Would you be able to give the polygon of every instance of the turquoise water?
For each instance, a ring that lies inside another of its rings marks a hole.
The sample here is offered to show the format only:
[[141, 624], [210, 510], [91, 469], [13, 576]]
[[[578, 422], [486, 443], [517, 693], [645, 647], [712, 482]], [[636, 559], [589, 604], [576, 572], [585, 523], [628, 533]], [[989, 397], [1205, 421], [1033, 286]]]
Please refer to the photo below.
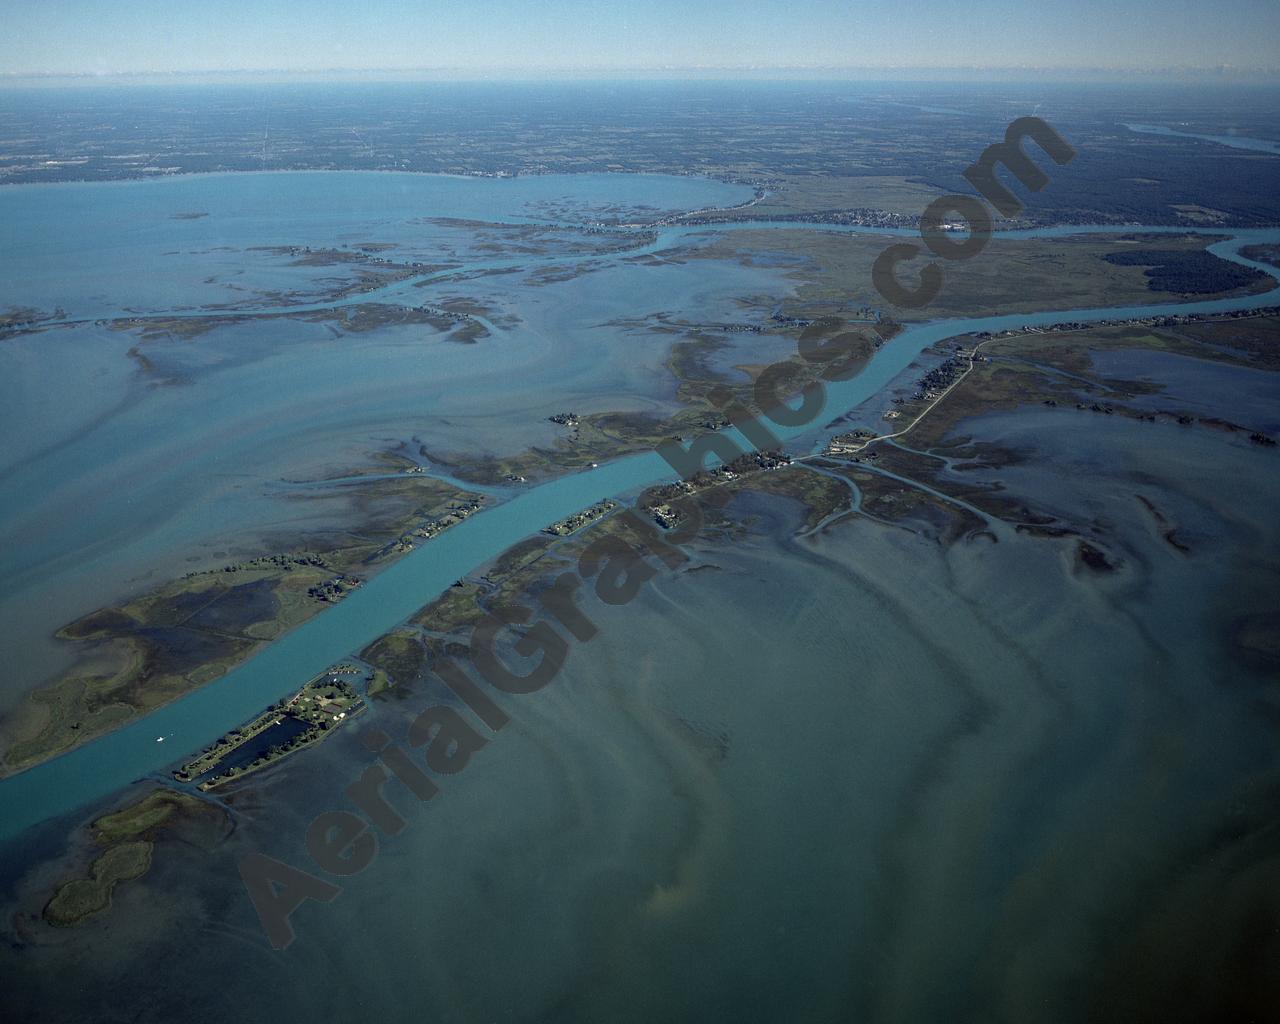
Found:
[[[70, 811], [150, 773], [164, 769], [174, 756], [197, 748], [290, 691], [305, 679], [364, 645], [413, 613], [462, 575], [543, 526], [605, 496], [620, 496], [672, 476], [668, 467], [656, 454], [646, 453], [539, 486], [475, 516], [393, 565], [341, 604], [295, 630], [223, 678], [142, 720], [55, 760], [0, 783], [0, 835], [10, 836], [41, 820]], [[1065, 320], [1085, 321], [1187, 311], [1216, 312], [1247, 308], [1276, 300], [1272, 294], [1186, 304], [1168, 303], [1109, 309], [1082, 309], [936, 322], [910, 328], [878, 353], [866, 371], [853, 380], [832, 386], [820, 423], [862, 403], [899, 374], [925, 347], [947, 336], [966, 331], [994, 331], [1026, 325], [1046, 325]], [[536, 202], [562, 198], [569, 186], [562, 180], [530, 179], [532, 192], [519, 192], [514, 182], [466, 182], [448, 185], [444, 208], [470, 216], [526, 216], [537, 212]], [[156, 493], [182, 489], [184, 479], [204, 471], [184, 454], [210, 426], [204, 417], [217, 412], [215, 407], [191, 416], [190, 435], [170, 439], [175, 455], [157, 462], [152, 451], [134, 467], [132, 477], [100, 485], [127, 506], [138, 500], [129, 487], [154, 488]], [[641, 309], [670, 309], [680, 275], [675, 271], [639, 285], [628, 267], [619, 264], [601, 276], [578, 278], [574, 288], [604, 287], [594, 297], [601, 319], [617, 309], [609, 301], [621, 291]], [[169, 181], [140, 186], [90, 186], [83, 190], [120, 188], [128, 200], [119, 216], [159, 203], [145, 195], [153, 185], [164, 195], [163, 209], [194, 205], [193, 181], [180, 187]], [[33, 442], [26, 461], [5, 478], [6, 492], [13, 504], [5, 509], [6, 518], [25, 502], [22, 493], [38, 493], [48, 462]], [[586, 186], [586, 195], [599, 211], [637, 202], [621, 177], [603, 176]], [[247, 179], [254, 201], [262, 204], [254, 216], [270, 219], [270, 202], [284, 202], [291, 190], [282, 188], [280, 176], [267, 175], [270, 185], [239, 175], [223, 180]], [[729, 194], [714, 189], [702, 193], [691, 179], [670, 179], [680, 185], [671, 195], [643, 193], [645, 199], [697, 206]], [[1246, 244], [1280, 239], [1278, 230], [1233, 231], [1231, 240], [1212, 247], [1220, 254], [1247, 263], [1233, 251]], [[75, 307], [99, 311], [124, 300], [103, 300], [87, 283], [78, 295], [72, 286], [62, 307], [72, 315]], [[564, 370], [555, 350], [543, 348], [542, 377], [528, 375], [530, 390]], [[420, 211], [425, 200], [408, 186], [390, 184], [392, 198], [406, 203], [397, 215]], [[610, 364], [618, 374], [634, 364], [634, 349], [616, 350], [602, 361], [586, 363], [590, 368]], [[72, 235], [55, 232], [42, 257], [54, 263], [72, 242]], [[1017, 233], [1019, 237], [1056, 237], [1088, 231], [1116, 232], [1116, 228], [1069, 228]], [[260, 399], [265, 405], [275, 384], [265, 374], [236, 399], [254, 401], [254, 386], [261, 390]], [[705, 233], [708, 228], [664, 230], [654, 250], [664, 247], [691, 233]], [[743, 281], [737, 270], [722, 270], [724, 302]], [[262, 227], [258, 222], [233, 227], [238, 244], [246, 245]], [[302, 433], [313, 419], [304, 413], [309, 406], [304, 388], [299, 404], [304, 411], [288, 429]], [[700, 284], [685, 292], [680, 304], [701, 305], [706, 285]], [[316, 379], [342, 374], [342, 360], [317, 366]], [[130, 433], [127, 418], [118, 435], [95, 439], [96, 444], [124, 444]], [[466, 189], [482, 192], [491, 187], [499, 189], [504, 201], [468, 198]], [[245, 433], [242, 448], [246, 452], [261, 445], [272, 434]], [[168, 220], [163, 225], [184, 231], [205, 221]], [[354, 381], [349, 398], [357, 404], [368, 378]], [[156, 297], [139, 285], [127, 300], [133, 302]], [[803, 436], [811, 427], [776, 431], [783, 439]], [[312, 226], [318, 240], [333, 225], [323, 218]], [[204, 290], [193, 286], [181, 299], [199, 303]], [[392, 360], [383, 379], [390, 380], [405, 371]], [[460, 388], [462, 400], [475, 404], [479, 394], [473, 389]], [[302, 176], [308, 187], [321, 188], [324, 176]], [[16, 189], [0, 191], [0, 202], [15, 202]], [[390, 223], [380, 225], [379, 241], [392, 238]], [[42, 543], [57, 544], [58, 532], [48, 530]], [[156, 226], [154, 245], [165, 245], [164, 232]], [[105, 416], [105, 410], [86, 409], [83, 417]], [[580, 300], [584, 294], [578, 290], [560, 302]], [[39, 376], [33, 376], [25, 387], [39, 388]], [[666, 188], [642, 177], [645, 188]], [[86, 198], [82, 209], [89, 213], [95, 205]], [[76, 572], [75, 559], [71, 559], [66, 572]], [[190, 395], [178, 395], [173, 401], [190, 401]], [[1275, 268], [1249, 263], [1273, 274]], [[35, 474], [26, 485], [22, 473]], [[238, 452], [234, 445], [219, 454]], [[15, 479], [21, 486], [8, 490]], [[487, 357], [481, 345], [478, 358]], [[67, 439], [68, 450], [77, 442]], [[1222, 230], [1201, 233], [1220, 235]]]
[[[504, 216], [528, 222], [543, 197], [572, 193], [574, 183], [552, 177], [525, 182], [390, 175], [270, 175], [214, 176], [127, 185], [38, 188], [29, 208], [22, 189], [0, 190], [5, 268], [0, 288], [10, 304], [50, 283], [80, 321], [0, 343], [0, 541], [0, 642], [14, 653], [0, 685], [0, 711], [68, 665], [68, 652], [50, 638], [59, 625], [145, 589], [150, 583], [282, 546], [322, 546], [326, 535], [359, 519], [350, 487], [283, 484], [344, 476], [396, 443], [460, 462], [552, 444], [565, 431], [546, 421], [555, 412], [616, 410], [664, 415], [675, 408], [674, 384], [664, 366], [670, 340], [614, 320], [640, 321], [658, 310], [732, 318], [737, 296], [776, 288], [773, 274], [708, 260], [695, 273], [678, 266], [636, 266], [628, 259], [655, 247], [640, 243], [613, 257], [595, 251], [620, 240], [567, 228], [539, 228], [534, 240], [479, 226], [440, 226], [438, 216]], [[428, 273], [336, 303], [301, 300], [356, 279], [345, 267], [296, 267], [294, 256], [262, 251], [264, 243], [334, 242], [331, 234], [350, 243], [395, 245], [396, 261], [460, 265], [467, 276]], [[426, 325], [393, 325], [360, 332], [298, 316], [369, 300], [477, 304], [501, 322], [483, 342], [467, 346]], [[602, 211], [649, 204], [668, 210], [741, 199], [748, 191], [686, 178], [587, 176], [581, 194]], [[194, 319], [216, 311], [197, 302], [218, 307], [225, 317], [195, 341], [167, 334], [147, 338], [93, 320], [131, 307]], [[244, 323], [231, 317], [244, 310], [285, 309], [290, 317]], [[137, 217], [145, 237], [120, 241], [113, 231]], [[78, 259], [94, 271], [60, 277], [61, 269]], [[569, 271], [562, 280], [542, 281], [542, 269]], [[200, 220], [173, 220], [183, 211], [210, 211]], [[79, 232], [85, 255], [71, 256]]]
[[[397, 259], [430, 261], [471, 254], [468, 232], [431, 222], [438, 218], [495, 222], [533, 222], [569, 203], [583, 223], [600, 218], [682, 211], [740, 203], [752, 195], [751, 189], [698, 178], [655, 175], [552, 175], [494, 179], [374, 172], [284, 172], [174, 176], [157, 180], [64, 185], [28, 185], [0, 189], [0, 305], [64, 310], [69, 317], [96, 317], [226, 303], [264, 308], [255, 298], [275, 287], [297, 287], [298, 267], [285, 273], [280, 262], [259, 246], [308, 246], [319, 248], [376, 243], [398, 244]], [[247, 293], [235, 289], [247, 269], [254, 283]], [[331, 268], [311, 268], [314, 278], [334, 273]]]

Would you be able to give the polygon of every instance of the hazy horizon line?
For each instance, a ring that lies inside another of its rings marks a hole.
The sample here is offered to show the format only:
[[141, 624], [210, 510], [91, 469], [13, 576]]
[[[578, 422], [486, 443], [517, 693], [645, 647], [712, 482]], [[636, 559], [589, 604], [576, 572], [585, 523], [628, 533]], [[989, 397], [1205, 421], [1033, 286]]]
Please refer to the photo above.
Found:
[[197, 79], [328, 78], [356, 78], [523, 81], [545, 79], [597, 77], [613, 80], [651, 80], [677, 78], [800, 79], [840, 81], [864, 77], [898, 78], [903, 76], [976, 77], [984, 76], [1077, 79], [1087, 77], [1190, 78], [1218, 80], [1267, 79], [1280, 81], [1280, 66], [1185, 65], [1139, 66], [1100, 65], [1080, 66], [890, 64], [870, 65], [794, 65], [710, 64], [706, 65], [665, 65], [626, 67], [592, 66], [438, 66], [386, 68], [356, 67], [89, 70], [0, 71], [0, 83], [9, 84], [20, 81], [43, 82], [56, 80], [97, 81]]

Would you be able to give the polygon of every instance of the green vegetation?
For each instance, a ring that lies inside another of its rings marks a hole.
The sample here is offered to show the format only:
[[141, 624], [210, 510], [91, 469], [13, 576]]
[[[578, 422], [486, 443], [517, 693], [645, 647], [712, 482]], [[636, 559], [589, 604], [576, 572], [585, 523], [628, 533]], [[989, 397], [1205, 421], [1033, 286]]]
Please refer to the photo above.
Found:
[[76, 924], [85, 918], [108, 908], [111, 904], [112, 892], [118, 883], [134, 879], [144, 874], [150, 868], [152, 843], [144, 841], [134, 841], [112, 846], [92, 863], [89, 878], [76, 879], [64, 884], [46, 906], [44, 914], [49, 924], [64, 927]]
[[366, 695], [371, 698], [381, 695], [390, 690], [394, 684], [388, 674], [380, 668], [374, 668], [366, 688]]
[[162, 787], [154, 791], [141, 800], [118, 811], [103, 816], [95, 820], [92, 825], [99, 841], [109, 843], [130, 840], [148, 833], [177, 815], [209, 807], [203, 801], [184, 793]]
[[[484, 614], [478, 603], [482, 588], [473, 582], [460, 581], [412, 617], [411, 623], [425, 630], [443, 634], [459, 631], [475, 624]], [[377, 643], [362, 655], [370, 661], [369, 653]]]
[[[942, 290], [934, 301], [920, 310], [898, 312], [905, 320], [963, 317], [1142, 304], [1153, 302], [1148, 278], [1140, 264], [1119, 266], [1106, 260], [1107, 255], [1133, 251], [1134, 246], [1158, 238], [1161, 250], [1182, 254], [1200, 253], [1216, 239], [1205, 236], [1110, 236], [1082, 235], [1041, 239], [1014, 239], [996, 235], [977, 258], [947, 264]], [[796, 263], [789, 275], [796, 283], [795, 293], [780, 306], [784, 315], [810, 320], [833, 316], [855, 321], [865, 308], [884, 306], [872, 282], [872, 264], [885, 246], [883, 237], [782, 229], [743, 230], [721, 235], [710, 242], [680, 250], [685, 259], [736, 259], [748, 265], [772, 257]], [[773, 313], [772, 297], [764, 296], [745, 307], [757, 322]], [[1237, 265], [1205, 253], [1205, 267], [1242, 269]], [[1244, 283], [1252, 291], [1266, 290], [1269, 280], [1263, 275]], [[1211, 295], [1235, 292], [1242, 286], [1229, 283]]]
[[38, 763], [159, 707], [218, 677], [272, 640], [320, 612], [330, 598], [332, 580], [368, 576], [478, 509], [480, 498], [421, 474], [388, 479], [372, 478], [347, 490], [361, 523], [344, 536], [344, 545], [323, 550], [252, 556], [240, 562], [193, 573], [148, 592], [119, 607], [102, 609], [64, 627], [57, 635], [84, 653], [66, 675], [31, 694], [25, 704], [0, 723], [1, 769], [5, 774]]
[[371, 684], [367, 691], [370, 696], [391, 686], [407, 684], [415, 678], [422, 667], [426, 654], [416, 633], [397, 631], [386, 635], [376, 641], [362, 652], [360, 658], [376, 668], [378, 687]]
[[170, 789], [159, 788], [130, 805], [96, 819], [89, 827], [95, 844], [105, 848], [88, 866], [88, 877], [77, 877], [62, 883], [44, 908], [45, 921], [59, 927], [69, 927], [110, 907], [115, 886], [143, 876], [150, 867], [156, 842], [163, 826], [171, 829], [198, 821], [225, 826], [225, 811], [196, 797]]

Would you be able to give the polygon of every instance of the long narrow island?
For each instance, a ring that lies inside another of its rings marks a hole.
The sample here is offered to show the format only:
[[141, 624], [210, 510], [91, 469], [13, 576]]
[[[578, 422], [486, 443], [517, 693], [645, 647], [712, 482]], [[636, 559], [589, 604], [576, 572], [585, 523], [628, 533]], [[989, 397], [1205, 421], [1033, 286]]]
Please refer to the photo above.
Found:
[[227, 782], [271, 766], [291, 754], [323, 739], [365, 709], [366, 705], [351, 683], [341, 677], [360, 671], [350, 666], [338, 666], [313, 679], [295, 694], [280, 701], [245, 725], [232, 730], [173, 773], [176, 780], [186, 783], [195, 782], [199, 790], [206, 791]]

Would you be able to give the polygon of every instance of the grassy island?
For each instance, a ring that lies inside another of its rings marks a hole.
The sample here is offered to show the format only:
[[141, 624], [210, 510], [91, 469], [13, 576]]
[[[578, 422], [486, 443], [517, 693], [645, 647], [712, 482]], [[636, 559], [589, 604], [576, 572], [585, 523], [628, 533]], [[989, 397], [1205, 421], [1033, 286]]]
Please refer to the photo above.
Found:
[[202, 821], [223, 826], [226, 812], [194, 796], [161, 787], [122, 809], [97, 818], [88, 826], [95, 844], [103, 849], [88, 866], [87, 877], [75, 877], [61, 884], [43, 909], [44, 920], [57, 927], [70, 927], [111, 907], [113, 891], [118, 885], [139, 878], [150, 869], [156, 842], [165, 828], [171, 830], [185, 823]]

